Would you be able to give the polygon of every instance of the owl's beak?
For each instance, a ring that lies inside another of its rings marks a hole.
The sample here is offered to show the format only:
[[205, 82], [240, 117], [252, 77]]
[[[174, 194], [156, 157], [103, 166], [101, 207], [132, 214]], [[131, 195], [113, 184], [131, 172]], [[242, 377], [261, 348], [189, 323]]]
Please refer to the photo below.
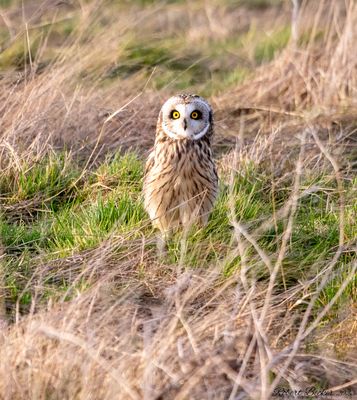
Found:
[[183, 122], [183, 127], [185, 131], [187, 128], [187, 122], [186, 117]]

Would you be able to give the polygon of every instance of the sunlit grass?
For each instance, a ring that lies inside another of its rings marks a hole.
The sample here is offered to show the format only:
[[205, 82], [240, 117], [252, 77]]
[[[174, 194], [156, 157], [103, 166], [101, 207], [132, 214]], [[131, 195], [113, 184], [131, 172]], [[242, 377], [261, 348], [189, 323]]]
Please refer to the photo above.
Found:
[[[68, 153], [54, 154], [33, 165], [22, 164], [19, 173], [3, 175], [1, 180], [3, 193], [7, 193], [4, 203], [13, 208], [5, 208], [0, 224], [0, 232], [6, 251], [12, 259], [11, 265], [21, 265], [21, 269], [30, 278], [34, 272], [31, 254], [51, 259], [54, 255], [63, 257], [96, 248], [105, 240], [115, 235], [130, 234], [134, 237], [153, 234], [143, 208], [141, 192], [143, 172], [143, 163], [134, 152], [122, 155], [118, 153], [108, 158], [96, 168], [84, 174]], [[274, 196], [272, 196], [271, 175], [253, 163], [248, 163], [240, 168], [231, 187], [221, 181], [220, 194], [207, 226], [202, 229], [193, 229], [187, 239], [186, 263], [191, 268], [223, 262], [222, 272], [231, 274], [242, 267], [240, 257], [232, 259], [228, 256], [236, 246], [230, 219], [232, 204], [237, 221], [252, 231], [287, 201], [289, 196], [290, 181], [274, 188]], [[306, 189], [312, 187], [319, 188], [300, 200], [288, 251], [285, 258], [279, 280], [281, 286], [286, 288], [300, 280], [309, 278], [318, 272], [325, 261], [333, 257], [339, 242], [339, 211], [335, 183], [328, 175], [317, 174], [313, 179], [310, 175], [302, 185]], [[281, 236], [285, 228], [283, 221], [278, 221], [277, 225], [264, 233], [259, 240], [259, 245], [274, 260], [279, 249]], [[181, 257], [181, 234], [170, 239], [167, 258], [173, 262], [178, 262]], [[353, 208], [350, 202], [346, 206], [346, 241], [352, 241], [355, 234], [355, 224], [352, 217]], [[248, 255], [253, 263], [257, 263], [256, 274], [262, 279], [267, 279], [267, 271], [263, 269], [255, 251], [249, 251]], [[24, 215], [12, 211], [23, 201], [37, 199], [32, 212], [28, 210]], [[324, 290], [321, 297], [321, 304], [330, 298], [338, 286], [336, 278]], [[6, 277], [14, 293], [21, 292], [21, 285], [16, 289], [10, 272]], [[346, 183], [347, 199], [352, 200], [353, 184]], [[341, 261], [341, 266], [347, 265], [353, 254], [345, 254]], [[355, 284], [351, 283], [347, 290], [350, 294], [355, 290]], [[348, 266], [341, 269], [340, 280], [348, 270]], [[82, 172], [81, 182], [74, 184]]]
[[[315, 382], [312, 351], [323, 371], [335, 355], [326, 354], [324, 347], [336, 326], [341, 327], [341, 341], [347, 355], [354, 335], [350, 324], [357, 297], [357, 281], [351, 274], [355, 271], [356, 205], [356, 181], [353, 177], [353, 89], [355, 85], [352, 34], [352, 7], [343, 13], [332, 5], [315, 17], [308, 6], [299, 22], [299, 36], [292, 47], [291, 4], [280, 0], [154, 1], [150, 0], [118, 1], [49, 2], [0, 0], [0, 84], [1, 88], [0, 201], [0, 394], [9, 389], [13, 398], [52, 397], [105, 398], [217, 398], [262, 398], [291, 355], [293, 363], [285, 370], [291, 384], [298, 388], [297, 366], [305, 368], [300, 381]], [[143, 207], [142, 189], [145, 159], [153, 142], [159, 105], [168, 97], [183, 90], [206, 96], [215, 111], [215, 135], [213, 147], [219, 170], [219, 195], [206, 226], [173, 233], [167, 242], [167, 252], [160, 255], [156, 247], [157, 235]], [[331, 367], [332, 378], [318, 380], [319, 388], [346, 383], [349, 379], [343, 357]], [[317, 321], [313, 333], [300, 341], [297, 332], [306, 332]], [[312, 301], [305, 328], [301, 325]], [[304, 154], [300, 171], [297, 153]], [[247, 368], [241, 374], [242, 362], [246, 356]], [[311, 134], [315, 128], [322, 144]], [[321, 343], [313, 344], [315, 332]]]

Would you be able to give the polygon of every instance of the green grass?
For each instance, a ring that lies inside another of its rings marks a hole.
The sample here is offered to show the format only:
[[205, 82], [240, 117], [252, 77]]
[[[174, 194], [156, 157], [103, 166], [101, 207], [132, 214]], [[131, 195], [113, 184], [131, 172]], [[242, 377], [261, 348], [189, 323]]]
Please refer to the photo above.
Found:
[[256, 10], [263, 9], [263, 10], [273, 6], [281, 5], [283, 1], [279, 0], [229, 0], [229, 3], [233, 6], [244, 6], [250, 9]]
[[[287, 44], [290, 34], [289, 28], [283, 27], [267, 34], [254, 25], [246, 32], [241, 32], [226, 36], [208, 36], [192, 43], [188, 47], [186, 34], [169, 33], [137, 32], [129, 32], [118, 35], [117, 42], [117, 51], [110, 51], [103, 57], [93, 60], [90, 68], [86, 68], [80, 74], [89, 85], [93, 86], [93, 79], [106, 87], [119, 82], [137, 78], [142, 80], [148, 80], [148, 87], [158, 91], [167, 88], [178, 91], [186, 90], [189, 86], [193, 92], [198, 92], [205, 96], [212, 96], [235, 87], [252, 74], [256, 65], [271, 61]], [[58, 22], [39, 24], [29, 30], [29, 50], [24, 29], [14, 41], [10, 41], [8, 29], [0, 27], [0, 67], [4, 70], [23, 70], [32, 60], [41, 70], [61, 55], [71, 42], [68, 38], [81, 29], [81, 14], [78, 10], [65, 17], [59, 16]], [[261, 12], [266, 8], [278, 4], [280, 1], [222, 1], [222, 7], [244, 7]], [[109, 14], [102, 20], [96, 20], [87, 29], [82, 39], [84, 43], [93, 32], [101, 32], [106, 29], [106, 18], [110, 18]], [[124, 12], [130, 6], [129, 2], [110, 2], [106, 6], [107, 12], [113, 15], [119, 11]], [[154, 3], [175, 7], [180, 1], [159, 2], [138, 0], [136, 6], [148, 8]]]
[[[32, 165], [23, 162], [19, 171], [3, 174], [0, 180], [2, 194], [6, 193], [2, 200], [5, 207], [0, 222], [0, 233], [9, 261], [6, 280], [13, 301], [20, 296], [25, 307], [29, 300], [29, 294], [22, 295], [27, 280], [34, 274], [39, 259], [48, 260], [65, 257], [95, 248], [112, 235], [129, 234], [133, 237], [155, 237], [143, 208], [141, 193], [143, 170], [143, 162], [135, 153], [117, 154], [108, 158], [97, 168], [84, 173], [68, 153], [53, 154]], [[240, 268], [240, 257], [228, 257], [236, 245], [232, 237], [232, 228], [229, 221], [231, 195], [237, 220], [251, 231], [283, 205], [289, 196], [291, 182], [286, 182], [275, 188], [272, 196], [271, 175], [252, 162], [240, 168], [232, 188], [221, 182], [220, 196], [207, 226], [203, 229], [193, 229], [188, 238], [188, 251], [185, 262], [190, 269], [223, 262], [222, 272], [226, 275]], [[313, 186], [323, 188], [303, 198], [300, 202], [295, 218], [294, 227], [278, 284], [283, 289], [297, 282], [314, 276], [333, 255], [338, 245], [339, 235], [339, 213], [335, 182], [327, 176], [320, 174], [309, 178], [301, 185], [304, 189]], [[321, 295], [319, 304], [325, 304], [332, 298], [344, 276], [348, 274], [353, 253], [345, 253], [336, 267], [341, 269], [339, 275], [330, 282]], [[258, 240], [259, 246], [275, 260], [285, 223], [279, 222]], [[346, 183], [347, 203], [345, 212], [346, 228], [346, 242], [352, 241], [356, 234], [354, 216], [353, 192], [354, 182]], [[177, 262], [180, 258], [180, 235], [178, 234], [169, 243], [168, 261]], [[251, 248], [246, 255], [257, 265], [255, 273], [259, 279], [267, 279], [268, 275], [255, 251]], [[22, 213], [13, 211], [24, 201], [33, 202], [33, 212]], [[356, 292], [356, 280], [348, 286], [342, 300]], [[55, 292], [52, 282], [44, 292], [48, 296]], [[66, 281], [60, 285], [66, 288]]]
[[[35, 34], [30, 37], [29, 46], [24, 35], [22, 35], [16, 40], [3, 50], [0, 54], [0, 68], [15, 67], [21, 70], [24, 68], [25, 64], [29, 64], [31, 60], [34, 60], [36, 56], [40, 42], [40, 36], [37, 34]], [[5, 42], [8, 37], [3, 34], [2, 38]]]
[[0, 233], [2, 240], [3, 244], [6, 248], [8, 253], [11, 254], [21, 253], [25, 250], [28, 250], [34, 253], [39, 247], [43, 247], [45, 245], [46, 231], [42, 227], [37, 224], [27, 224], [23, 221], [17, 222], [8, 222], [4, 220], [0, 220]]
[[52, 153], [46, 157], [31, 163], [22, 162], [20, 168], [14, 168], [0, 176], [0, 190], [1, 194], [5, 199], [6, 203], [15, 203], [24, 200], [28, 200], [40, 195], [44, 198], [49, 197], [62, 191], [69, 188], [79, 176], [80, 171], [71, 160], [69, 154], [56, 154]]
[[121, 233], [127, 231], [136, 226], [144, 219], [144, 212], [140, 203], [137, 199], [133, 199], [127, 192], [118, 190], [110, 194], [110, 196], [103, 197], [99, 194], [93, 203], [82, 205], [65, 210], [55, 216], [55, 219], [51, 225], [49, 232], [49, 247], [54, 250], [81, 251], [97, 245], [115, 228], [117, 233]]
[[290, 27], [282, 27], [266, 34], [253, 24], [249, 31], [236, 33], [227, 37], [207, 37], [195, 42], [191, 46], [187, 46], [187, 39], [183, 34], [167, 35], [132, 35], [125, 40], [123, 45], [123, 39], [118, 44], [118, 55], [115, 61], [106, 71], [104, 75], [103, 83], [109, 84], [116, 80], [125, 80], [137, 76], [149, 78], [149, 86], [156, 90], [160, 90], [167, 87], [178, 90], [184, 90], [189, 87], [205, 96], [215, 95], [238, 85], [251, 75], [257, 65], [271, 61], [288, 43], [290, 36]]
[[9, 6], [14, 2], [11, 0], [0, 0], [0, 7], [4, 7], [4, 8]]
[[280, 51], [285, 48], [290, 38], [290, 27], [285, 27], [269, 35], [268, 35], [256, 44], [254, 52], [254, 58], [258, 65], [264, 62], [271, 61], [275, 57], [276, 52]]

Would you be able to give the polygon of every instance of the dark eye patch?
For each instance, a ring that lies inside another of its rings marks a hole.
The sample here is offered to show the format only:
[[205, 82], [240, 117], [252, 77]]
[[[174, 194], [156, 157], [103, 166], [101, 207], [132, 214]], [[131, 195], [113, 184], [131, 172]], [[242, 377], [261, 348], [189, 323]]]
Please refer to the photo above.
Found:
[[173, 119], [178, 119], [180, 117], [180, 113], [176, 110], [172, 110], [170, 114], [170, 118]]
[[197, 120], [201, 119], [202, 117], [202, 112], [198, 110], [194, 110], [193, 112], [192, 110], [191, 117], [192, 119]]

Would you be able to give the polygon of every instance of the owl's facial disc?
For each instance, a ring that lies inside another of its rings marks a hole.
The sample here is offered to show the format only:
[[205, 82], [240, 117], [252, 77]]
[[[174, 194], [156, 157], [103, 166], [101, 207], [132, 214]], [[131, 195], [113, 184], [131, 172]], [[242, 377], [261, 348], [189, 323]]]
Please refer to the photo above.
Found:
[[171, 139], [178, 140], [182, 139], [197, 140], [201, 139], [209, 130], [211, 122], [210, 114], [211, 110], [208, 104], [202, 99], [198, 97], [193, 99], [190, 103], [185, 103], [179, 96], [169, 99], [162, 108], [162, 127], [164, 131]]

